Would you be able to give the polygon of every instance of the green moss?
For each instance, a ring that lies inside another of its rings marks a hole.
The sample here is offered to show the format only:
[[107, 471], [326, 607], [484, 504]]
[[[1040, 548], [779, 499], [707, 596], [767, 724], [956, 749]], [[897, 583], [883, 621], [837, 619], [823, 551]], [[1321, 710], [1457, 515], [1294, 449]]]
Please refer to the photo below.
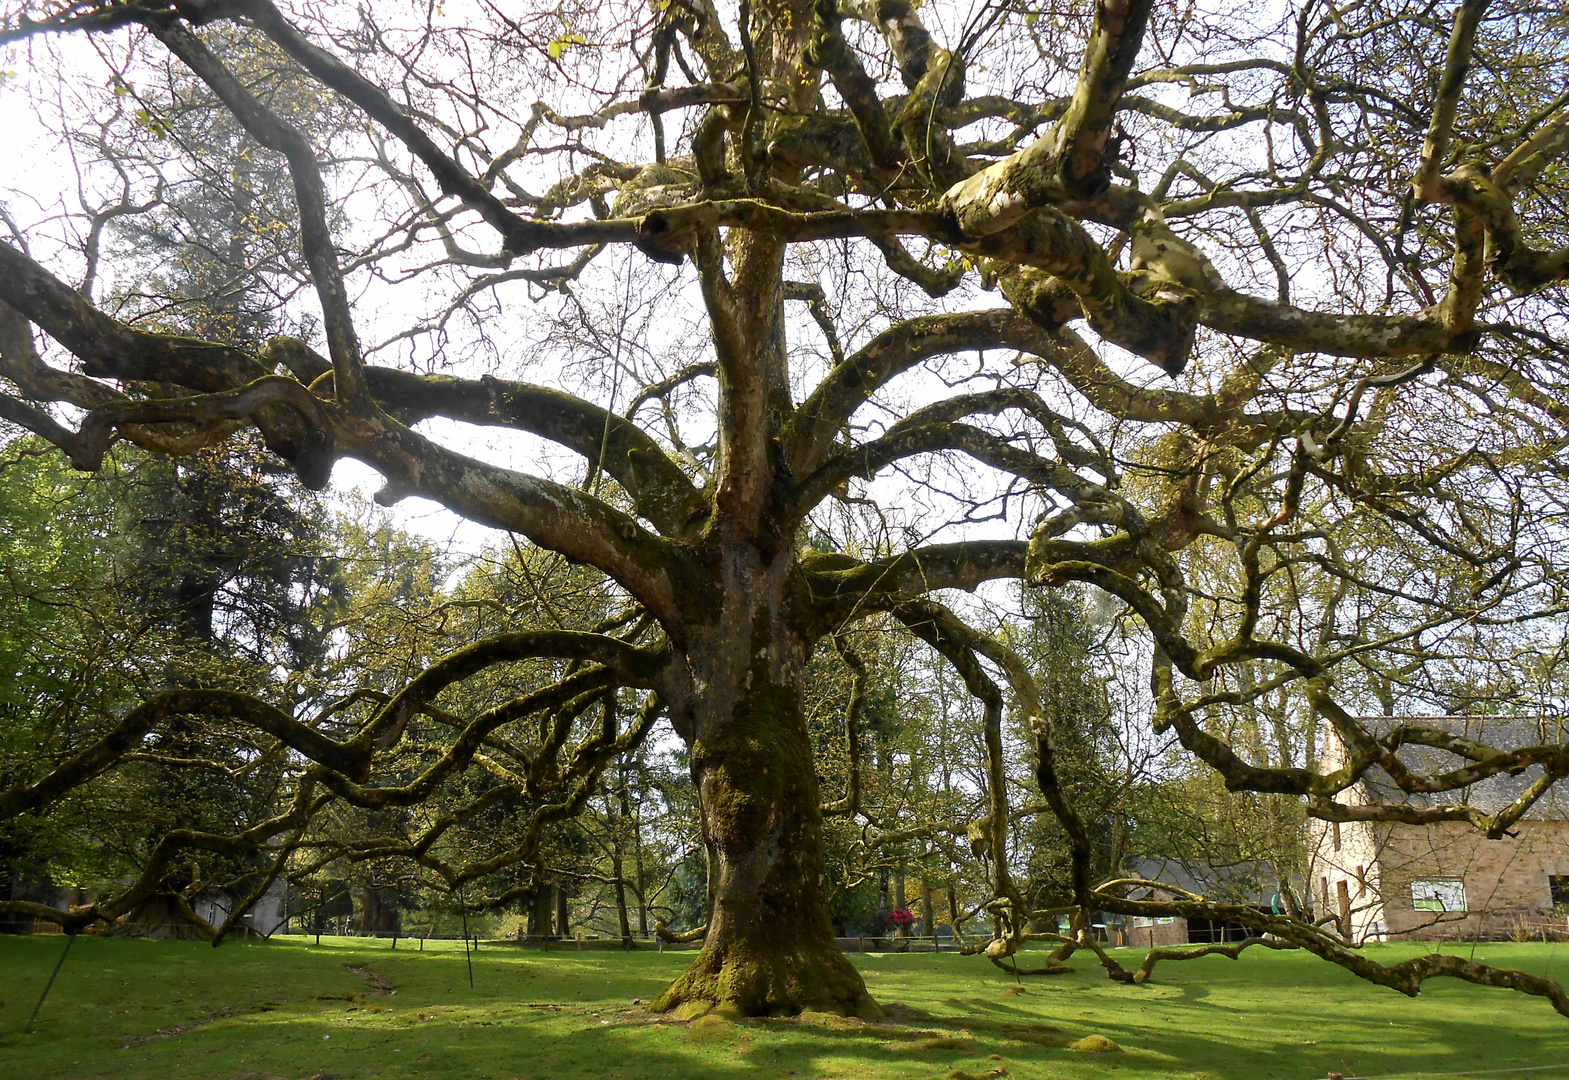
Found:
[[756, 942], [738, 942], [725, 949], [706, 946], [693, 964], [652, 1006], [657, 1011], [670, 1011], [695, 1004], [729, 1003], [747, 1016], [794, 1015], [810, 1009], [819, 1012], [859, 1012], [868, 996], [859, 973], [830, 940], [826, 945], [780, 951], [758, 948]]
[[702, 1000], [693, 1000], [683, 1002], [669, 1010], [670, 1018], [679, 1021], [693, 1021], [705, 1015], [712, 1010], [713, 1006], [710, 1002]]
[[834, 944], [825, 895], [819, 793], [798, 689], [771, 684], [754, 672], [753, 692], [736, 705], [733, 721], [717, 734], [694, 743], [693, 762], [716, 855], [716, 904], [704, 945], [692, 966], [653, 1005], [665, 1012], [687, 1002], [732, 1003], [748, 1016], [795, 1015], [806, 1009], [881, 1017], [859, 974]]
[[798, 1022], [834, 1030], [845, 1031], [859, 1030], [866, 1025], [858, 1018], [846, 1016], [836, 1010], [821, 1010], [808, 1008], [802, 1011], [797, 1018]]

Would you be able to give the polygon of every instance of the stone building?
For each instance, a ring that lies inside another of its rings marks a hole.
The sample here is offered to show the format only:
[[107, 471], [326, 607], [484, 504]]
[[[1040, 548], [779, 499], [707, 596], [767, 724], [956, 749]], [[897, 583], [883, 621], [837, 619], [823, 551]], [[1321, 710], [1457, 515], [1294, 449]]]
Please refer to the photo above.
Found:
[[[1562, 783], [1551, 788], [1510, 831], [1495, 841], [1463, 821], [1420, 825], [1385, 822], [1309, 822], [1310, 879], [1320, 915], [1333, 915], [1342, 933], [1354, 941], [1469, 939], [1495, 939], [1569, 932], [1569, 790]], [[1498, 776], [1459, 791], [1412, 795], [1400, 791], [1385, 771], [1374, 765], [1361, 781], [1337, 796], [1337, 801], [1350, 805], [1374, 803], [1431, 806], [1464, 802], [1486, 813], [1496, 812], [1522, 795], [1543, 772], [1536, 766], [1517, 776]], [[1363, 719], [1375, 733], [1401, 723], [1437, 727], [1503, 750], [1569, 740], [1562, 718], [1393, 717]], [[1437, 773], [1459, 767], [1464, 761], [1446, 751], [1424, 746], [1406, 746], [1399, 751], [1400, 760], [1415, 771]], [[1345, 746], [1331, 729], [1324, 740], [1322, 769], [1333, 770], [1348, 760]]]

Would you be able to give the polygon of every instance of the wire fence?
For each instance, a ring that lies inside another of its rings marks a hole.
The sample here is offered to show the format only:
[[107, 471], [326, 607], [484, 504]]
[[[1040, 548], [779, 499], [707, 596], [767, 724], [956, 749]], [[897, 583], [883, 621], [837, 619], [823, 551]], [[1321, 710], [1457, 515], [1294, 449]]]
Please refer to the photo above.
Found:
[[[424, 951], [427, 942], [468, 943], [470, 948], [518, 948], [556, 951], [657, 950], [682, 951], [700, 949], [703, 941], [671, 942], [652, 932], [637, 931], [628, 936], [580, 931], [563, 935], [529, 934], [521, 930], [512, 934], [463, 933], [460, 926], [410, 927], [393, 931], [356, 929], [343, 920], [333, 920], [319, 927], [301, 926], [291, 918], [269, 932], [251, 923], [241, 923], [230, 934], [235, 937], [305, 941], [315, 945], [365, 945], [372, 942], [386, 942], [390, 948]], [[962, 943], [950, 935], [852, 935], [835, 939], [842, 951], [873, 953], [958, 953]], [[80, 932], [93, 936], [142, 936], [154, 938], [201, 939], [208, 936], [196, 923], [137, 923], [106, 927], [89, 927]], [[32, 926], [35, 935], [63, 935], [60, 925], [39, 920]]]
[[1370, 1074], [1356, 1074], [1333, 1072], [1328, 1073], [1329, 1080], [1442, 1080], [1446, 1078], [1481, 1076], [1503, 1076], [1552, 1071], [1569, 1071], [1569, 1061], [1552, 1064], [1504, 1067], [1459, 1071], [1445, 1071], [1441, 1072], [1423, 1071]]

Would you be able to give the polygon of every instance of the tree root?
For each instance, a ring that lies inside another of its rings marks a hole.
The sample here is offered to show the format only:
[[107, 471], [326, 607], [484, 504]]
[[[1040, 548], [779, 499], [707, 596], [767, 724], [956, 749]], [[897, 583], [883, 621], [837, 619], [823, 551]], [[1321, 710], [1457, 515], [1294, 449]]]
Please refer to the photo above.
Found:
[[1242, 951], [1256, 945], [1261, 945], [1278, 950], [1293, 950], [1300, 947], [1292, 943], [1264, 937], [1251, 937], [1231, 945], [1211, 944], [1196, 948], [1164, 947], [1152, 949], [1148, 952], [1140, 968], [1131, 978], [1135, 984], [1142, 985], [1148, 982], [1157, 963], [1162, 960], [1182, 961], [1212, 955], [1221, 955], [1234, 960], [1238, 958]]
[[834, 944], [765, 949], [735, 944], [720, 950], [710, 938], [691, 966], [650, 1005], [653, 1011], [666, 1013], [681, 1010], [693, 1019], [696, 1007], [733, 1005], [745, 1016], [791, 1016], [810, 1011], [881, 1020], [882, 1010], [866, 991], [859, 974]]
[[705, 937], [708, 929], [707, 924], [685, 931], [672, 931], [662, 919], [656, 922], [655, 931], [658, 937], [668, 943], [678, 944], [701, 940]]

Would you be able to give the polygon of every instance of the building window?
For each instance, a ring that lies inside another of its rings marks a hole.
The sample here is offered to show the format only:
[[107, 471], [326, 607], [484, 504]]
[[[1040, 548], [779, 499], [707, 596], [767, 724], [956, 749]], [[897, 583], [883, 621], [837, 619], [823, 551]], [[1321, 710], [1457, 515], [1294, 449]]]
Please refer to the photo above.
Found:
[[1418, 911], [1449, 912], [1467, 912], [1465, 893], [1463, 883], [1458, 880], [1413, 881], [1411, 888], [1413, 908]]
[[1555, 914], [1569, 914], [1569, 875], [1549, 875], [1548, 879], [1552, 903]]
[[1341, 825], [1338, 821], [1332, 823], [1332, 836], [1333, 850], [1339, 852], [1342, 847], [1342, 834]]

